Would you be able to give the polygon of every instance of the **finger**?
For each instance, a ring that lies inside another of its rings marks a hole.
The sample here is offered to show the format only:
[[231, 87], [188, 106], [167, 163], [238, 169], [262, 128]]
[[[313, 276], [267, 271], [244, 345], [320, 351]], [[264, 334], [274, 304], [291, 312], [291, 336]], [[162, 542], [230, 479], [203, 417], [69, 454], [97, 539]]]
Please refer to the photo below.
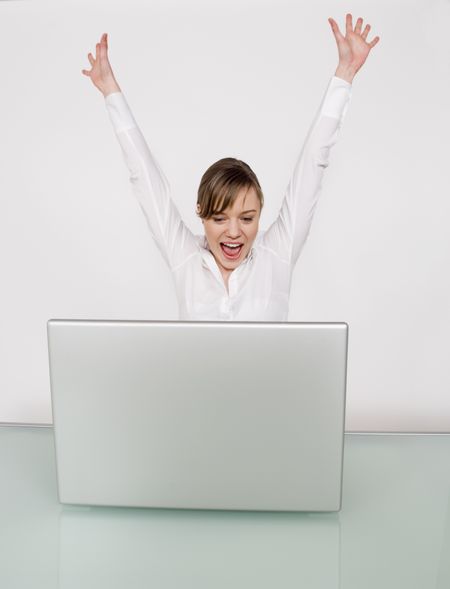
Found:
[[102, 60], [107, 58], [107, 48], [106, 43], [104, 39], [104, 37], [102, 37], [102, 40], [100, 44], [100, 55]]
[[107, 65], [108, 63], [108, 50], [106, 40], [106, 35], [104, 34], [101, 41], [100, 46], [100, 57], [101, 63], [104, 67], [106, 63]]
[[88, 54], [88, 59], [91, 65], [93, 66], [95, 63], [95, 61], [91, 53]]
[[347, 13], [346, 18], [346, 35], [349, 33], [353, 32], [352, 19], [352, 15], [351, 13]]
[[380, 37], [378, 36], [374, 38], [369, 44], [370, 48], [372, 48], [377, 44], [380, 39]]
[[340, 31], [337, 23], [331, 17], [327, 19], [329, 21], [333, 32], [337, 41], [340, 40], [341, 40], [344, 38]]
[[357, 34], [359, 34], [361, 33], [361, 29], [363, 20], [360, 16], [357, 20], [354, 32]]
[[371, 28], [369, 24], [367, 24], [364, 29], [363, 34], [362, 32], [361, 37], [365, 40], [366, 40], [368, 33], [370, 29]]
[[90, 72], [86, 70], [83, 69], [82, 72], [84, 75], [89, 76], [90, 76]]
[[107, 54], [107, 50], [105, 46], [101, 43], [100, 50], [100, 65], [102, 69], [107, 68], [109, 69], [109, 62]]
[[100, 44], [98, 42], [96, 45], [96, 55], [95, 59], [97, 60], [99, 57], [100, 48]]

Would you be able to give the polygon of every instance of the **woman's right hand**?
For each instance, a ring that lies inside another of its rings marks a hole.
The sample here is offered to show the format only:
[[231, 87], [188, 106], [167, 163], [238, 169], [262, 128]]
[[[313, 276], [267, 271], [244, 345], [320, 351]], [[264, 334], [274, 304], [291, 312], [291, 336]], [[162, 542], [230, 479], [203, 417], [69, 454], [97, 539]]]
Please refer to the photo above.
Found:
[[113, 92], [122, 92], [116, 81], [111, 67], [109, 62], [107, 53], [108, 49], [107, 42], [107, 35], [105, 32], [101, 38], [100, 43], [96, 43], [96, 55], [95, 60], [90, 52], [87, 56], [92, 67], [91, 70], [82, 70], [83, 74], [90, 77], [94, 85], [102, 92], [105, 97]]

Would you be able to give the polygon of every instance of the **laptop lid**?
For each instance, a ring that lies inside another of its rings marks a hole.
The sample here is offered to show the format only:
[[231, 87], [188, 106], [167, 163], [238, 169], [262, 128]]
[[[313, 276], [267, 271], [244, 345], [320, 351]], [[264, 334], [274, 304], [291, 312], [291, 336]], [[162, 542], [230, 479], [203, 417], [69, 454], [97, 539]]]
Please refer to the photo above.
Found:
[[50, 376], [59, 496], [61, 503], [178, 508], [295, 511], [338, 511], [341, 506], [348, 324], [344, 323], [72, 320], [51, 319], [47, 324]]

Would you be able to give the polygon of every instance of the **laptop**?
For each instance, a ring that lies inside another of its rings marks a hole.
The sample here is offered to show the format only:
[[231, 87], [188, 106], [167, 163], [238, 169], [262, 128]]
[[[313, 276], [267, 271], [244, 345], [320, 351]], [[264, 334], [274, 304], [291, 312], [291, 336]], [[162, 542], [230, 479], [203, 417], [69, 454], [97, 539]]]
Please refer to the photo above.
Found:
[[342, 503], [343, 452], [348, 338], [347, 323], [178, 321], [148, 320], [83, 320], [51, 319], [47, 323], [49, 365], [59, 500], [63, 504], [199, 509], [278, 511], [340, 511]]

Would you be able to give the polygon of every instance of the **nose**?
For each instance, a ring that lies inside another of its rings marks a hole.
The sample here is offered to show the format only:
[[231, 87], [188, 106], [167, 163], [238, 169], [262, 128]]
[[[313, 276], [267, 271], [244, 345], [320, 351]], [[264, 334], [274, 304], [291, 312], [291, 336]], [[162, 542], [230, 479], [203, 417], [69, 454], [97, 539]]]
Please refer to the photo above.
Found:
[[227, 236], [231, 239], [237, 239], [240, 235], [241, 233], [239, 224], [238, 220], [234, 220], [232, 218], [229, 222], [227, 229]]

